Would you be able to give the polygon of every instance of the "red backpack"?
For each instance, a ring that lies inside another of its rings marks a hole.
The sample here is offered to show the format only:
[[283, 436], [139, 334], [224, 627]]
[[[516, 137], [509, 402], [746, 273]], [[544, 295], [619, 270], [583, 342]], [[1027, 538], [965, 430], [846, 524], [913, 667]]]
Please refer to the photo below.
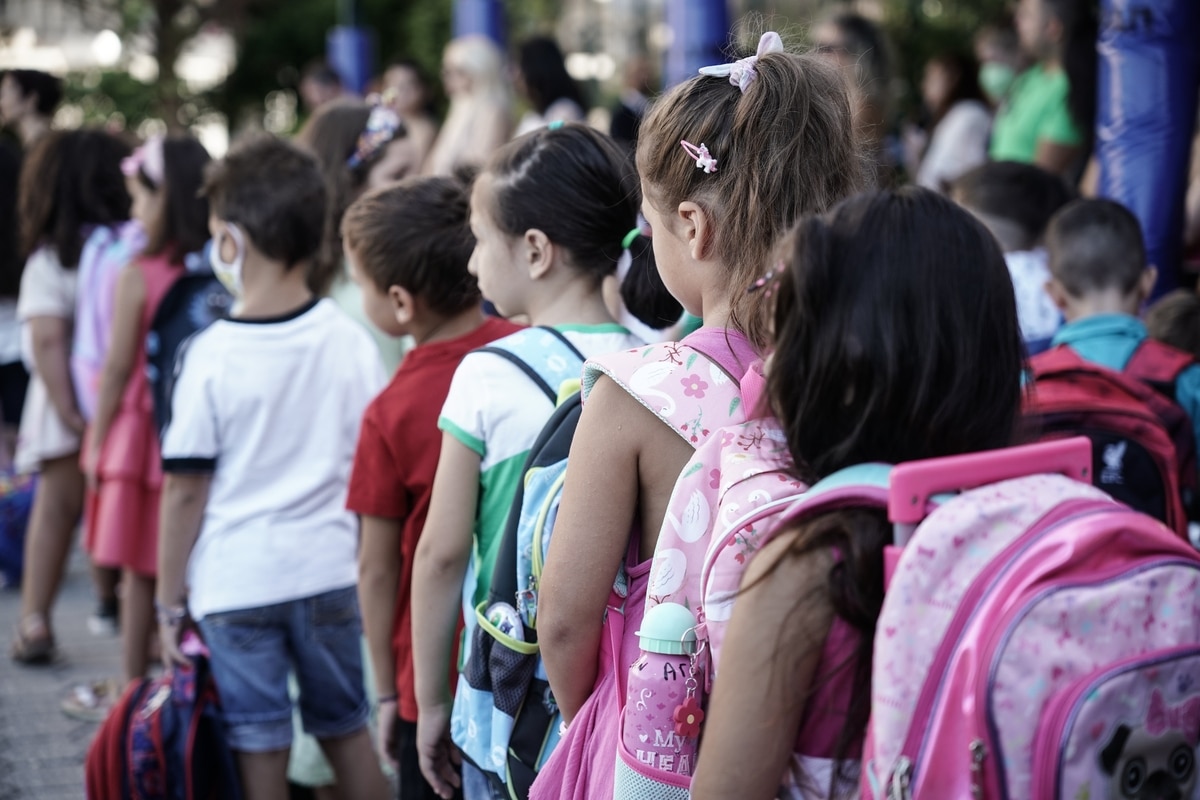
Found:
[[154, 679], [144, 679], [131, 683], [100, 727], [89, 748], [84, 768], [87, 800], [240, 800], [242, 795], [235, 759], [225, 740], [219, 716], [219, 700], [205, 658], [195, 656], [193, 669], [179, 669]]
[[1093, 483], [1112, 497], [1163, 522], [1185, 537], [1196, 486], [1196, 449], [1192, 422], [1175, 400], [1175, 382], [1181, 372], [1196, 363], [1192, 356], [1149, 338], [1139, 346], [1121, 373], [1083, 359], [1077, 352], [1065, 344], [1031, 358], [1034, 383], [1025, 403], [1025, 416], [1034, 438], [1044, 440], [1085, 435], [1093, 442]]

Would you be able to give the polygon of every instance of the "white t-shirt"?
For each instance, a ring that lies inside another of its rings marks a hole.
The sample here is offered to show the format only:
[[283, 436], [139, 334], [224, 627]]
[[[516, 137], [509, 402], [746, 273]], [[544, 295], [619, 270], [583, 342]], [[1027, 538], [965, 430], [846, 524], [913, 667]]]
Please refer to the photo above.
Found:
[[1048, 265], [1048, 254], [1043, 248], [1026, 251], [1014, 251], [1004, 254], [1014, 289], [1019, 324], [1022, 337], [1030, 354], [1033, 355], [1047, 348], [1051, 339], [1062, 324], [1062, 315], [1044, 288], [1051, 276]]
[[366, 332], [326, 298], [278, 320], [219, 320], [188, 344], [173, 395], [171, 420], [162, 447], [165, 472], [212, 472], [213, 479], [201, 532], [188, 562], [189, 609], [196, 620], [212, 613], [271, 605], [353, 585], [356, 581], [357, 521], [345, 508], [349, 475], [363, 412], [386, 382], [377, 349]]
[[986, 162], [988, 158], [988, 148], [992, 119], [991, 112], [985, 104], [976, 100], [963, 100], [951, 107], [935, 128], [930, 143], [917, 174], [916, 181], [919, 185], [938, 191], [944, 191], [945, 185], [955, 180], [969, 170]]
[[[480, 492], [475, 534], [475, 550], [464, 588], [465, 619], [469, 630], [474, 627], [474, 615], [469, 611], [486, 596], [504, 525], [517, 488], [523, 477], [523, 468], [528, 452], [554, 410], [554, 405], [530, 378], [511, 362], [493, 353], [470, 353], [462, 360], [455, 372], [439, 421], [440, 428], [480, 455]], [[643, 342], [619, 325], [555, 326], [584, 357], [589, 358], [642, 346]]]

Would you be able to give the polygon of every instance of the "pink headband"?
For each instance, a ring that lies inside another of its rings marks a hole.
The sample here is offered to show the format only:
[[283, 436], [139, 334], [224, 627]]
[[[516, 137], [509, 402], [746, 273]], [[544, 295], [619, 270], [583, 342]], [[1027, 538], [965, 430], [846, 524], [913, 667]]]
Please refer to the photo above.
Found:
[[163, 147], [163, 138], [159, 136], [151, 136], [128, 157], [123, 159], [120, 166], [123, 174], [129, 177], [136, 176], [140, 170], [157, 187], [161, 187], [165, 179], [165, 169]]
[[724, 64], [702, 67], [698, 72], [703, 75], [717, 77], [728, 77], [731, 84], [737, 87], [743, 94], [756, 77], [755, 64], [760, 57], [772, 53], [781, 53], [785, 51], [781, 38], [778, 33], [772, 31], [763, 34], [760, 39], [756, 54], [729, 64]]

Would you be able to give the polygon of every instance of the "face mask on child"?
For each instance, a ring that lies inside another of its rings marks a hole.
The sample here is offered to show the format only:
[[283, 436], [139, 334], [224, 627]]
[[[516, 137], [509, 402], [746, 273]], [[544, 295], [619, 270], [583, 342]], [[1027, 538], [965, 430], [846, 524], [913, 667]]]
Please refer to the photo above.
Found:
[[980, 66], [978, 79], [980, 86], [990, 99], [994, 102], [998, 102], [1003, 99], [1015, 78], [1015, 70], [1009, 65], [999, 62], [986, 62]]
[[[238, 227], [232, 224], [226, 224], [224, 233], [215, 237], [210, 250], [210, 262], [214, 273], [224, 286], [236, 297], [240, 297], [242, 293], [242, 271], [245, 259], [245, 244], [243, 235]], [[235, 254], [233, 260], [228, 262], [224, 261], [221, 253], [225, 232], [233, 240], [235, 247]]]

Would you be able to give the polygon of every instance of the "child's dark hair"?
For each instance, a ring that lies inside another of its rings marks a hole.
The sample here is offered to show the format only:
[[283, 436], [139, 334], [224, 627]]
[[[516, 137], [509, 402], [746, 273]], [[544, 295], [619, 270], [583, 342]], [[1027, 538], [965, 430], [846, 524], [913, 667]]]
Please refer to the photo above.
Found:
[[985, 102], [984, 95], [978, 79], [979, 65], [974, 55], [968, 51], [958, 50], [948, 50], [930, 58], [927, 64], [940, 66], [946, 73], [950, 81], [950, 90], [943, 106], [938, 109], [931, 109], [934, 115], [931, 121], [931, 127], [936, 126], [950, 109], [960, 102], [970, 100]]
[[1085, 199], [1072, 202], [1054, 215], [1047, 227], [1046, 236], [1050, 272], [1070, 295], [1077, 297], [1114, 288], [1126, 293], [1134, 291], [1146, 268], [1146, 255], [1142, 231], [1137, 218], [1121, 204], [1108, 199]]
[[19, 212], [22, 254], [26, 257], [42, 244], [51, 245], [64, 268], [74, 269], [78, 264], [85, 238], [85, 227], [91, 225], [113, 225], [129, 219], [130, 200], [119, 164], [131, 151], [120, 139], [100, 130], [82, 129], [71, 131], [50, 131], [37, 141], [22, 167], [19, 191]]
[[211, 163], [207, 168], [202, 192], [208, 198], [213, 216], [241, 227], [257, 249], [270, 258], [282, 262], [289, 269], [313, 259], [320, 245], [326, 204], [325, 187], [316, 158], [292, 144], [272, 135], [257, 134], [236, 143], [222, 159]]
[[63, 98], [62, 82], [60, 78], [39, 70], [23, 69], [4, 70], [4, 76], [9, 77], [17, 84], [23, 96], [27, 97], [32, 94], [37, 95], [36, 112], [43, 116], [52, 116]]
[[493, 154], [482, 174], [493, 179], [490, 215], [503, 234], [520, 237], [529, 229], [540, 229], [552, 242], [568, 251], [574, 268], [592, 277], [597, 285], [614, 271], [622, 251], [622, 240], [637, 222], [639, 190], [636, 177], [618, 145], [607, 136], [578, 123], [541, 129], [509, 142]]
[[[715, 251], [730, 270], [734, 297], [732, 323], [761, 345], [766, 343], [766, 318], [759, 297], [745, 292], [768, 268], [781, 237], [804, 213], [823, 211], [864, 185], [863, 156], [855, 139], [852, 110], [846, 84], [839, 70], [817, 55], [766, 54], [755, 65], [757, 75], [744, 94], [726, 78], [698, 76], [678, 85], [653, 105], [641, 128], [636, 163], [648, 191], [647, 201], [669, 217], [686, 199], [698, 203], [716, 218]], [[708, 174], [680, 147], [681, 140], [705, 144], [718, 162], [718, 171]]]
[[629, 270], [620, 286], [621, 299], [627, 311], [648, 327], [655, 330], [663, 330], [678, 323], [683, 313], [683, 306], [667, 289], [657, 268], [651, 241], [648, 237], [638, 235], [631, 244], [629, 249], [632, 260]]
[[385, 294], [391, 286], [400, 286], [419, 298], [430, 311], [441, 316], [451, 316], [479, 304], [481, 298], [477, 283], [467, 268], [475, 243], [469, 227], [469, 189], [462, 181], [451, 176], [412, 179], [368, 193], [351, 205], [342, 221], [342, 233], [346, 247], [353, 251], [358, 268]]
[[[1020, 415], [1022, 350], [1013, 290], [1004, 258], [990, 233], [968, 213], [936, 193], [915, 186], [894, 191], [869, 193], [846, 200], [824, 217], [814, 216], [801, 221], [777, 293], [774, 352], [767, 379], [772, 409], [782, 423], [800, 478], [813, 481], [848, 466], [869, 462], [895, 463], [1003, 447], [1011, 443]], [[789, 557], [833, 546], [841, 555], [826, 585], [835, 612], [861, 636], [856, 653], [853, 700], [838, 743], [838, 760], [847, 759], [863, 735], [869, 714], [873, 635], [883, 598], [883, 549], [892, 536], [884, 513], [858, 510], [828, 514], [799, 527]]]
[[352, 99], [339, 99], [322, 106], [307, 122], [296, 138], [296, 143], [309, 150], [317, 157], [326, 183], [327, 201], [321, 249], [310, 267], [310, 288], [318, 295], [326, 294], [342, 268], [341, 222], [345, 211], [363, 189], [371, 169], [384, 154], [386, 147], [381, 147], [368, 158], [352, 167], [348, 165], [348, 160], [355, 153], [359, 137], [366, 127], [372, 108], [368, 103]]
[[164, 186], [159, 188], [141, 167], [136, 178], [153, 191], [165, 190], [166, 194], [162, 220], [158, 230], [148, 232], [150, 236], [145, 252], [157, 254], [169, 250], [167, 255], [177, 263], [181, 263], [185, 255], [200, 251], [208, 239], [208, 199], [199, 193], [204, 181], [204, 172], [211, 159], [207, 151], [199, 141], [189, 136], [173, 136], [163, 140]]
[[1046, 9], [1061, 22], [1063, 32], [1061, 58], [1062, 67], [1067, 76], [1069, 86], [1067, 104], [1069, 113], [1085, 140], [1088, 149], [1094, 137], [1098, 72], [1097, 40], [1099, 33], [1099, 0], [1043, 0]]
[[1178, 289], [1164, 296], [1149, 309], [1146, 316], [1146, 325], [1151, 337], [1187, 353], [1200, 361], [1200, 295], [1188, 289]]
[[518, 49], [518, 65], [531, 103], [538, 114], [544, 114], [551, 105], [560, 99], [569, 99], [584, 108], [583, 98], [578, 86], [566, 70], [563, 54], [555, 40], [545, 37], [534, 37], [523, 42]]
[[986, 163], [967, 172], [953, 183], [951, 193], [955, 200], [970, 209], [987, 216], [1010, 221], [1019, 229], [1018, 241], [1011, 242], [1012, 249], [1030, 250], [1041, 242], [1048, 222], [1055, 213], [1074, 198], [1074, 192], [1062, 178], [1031, 164], [1008, 161]]

